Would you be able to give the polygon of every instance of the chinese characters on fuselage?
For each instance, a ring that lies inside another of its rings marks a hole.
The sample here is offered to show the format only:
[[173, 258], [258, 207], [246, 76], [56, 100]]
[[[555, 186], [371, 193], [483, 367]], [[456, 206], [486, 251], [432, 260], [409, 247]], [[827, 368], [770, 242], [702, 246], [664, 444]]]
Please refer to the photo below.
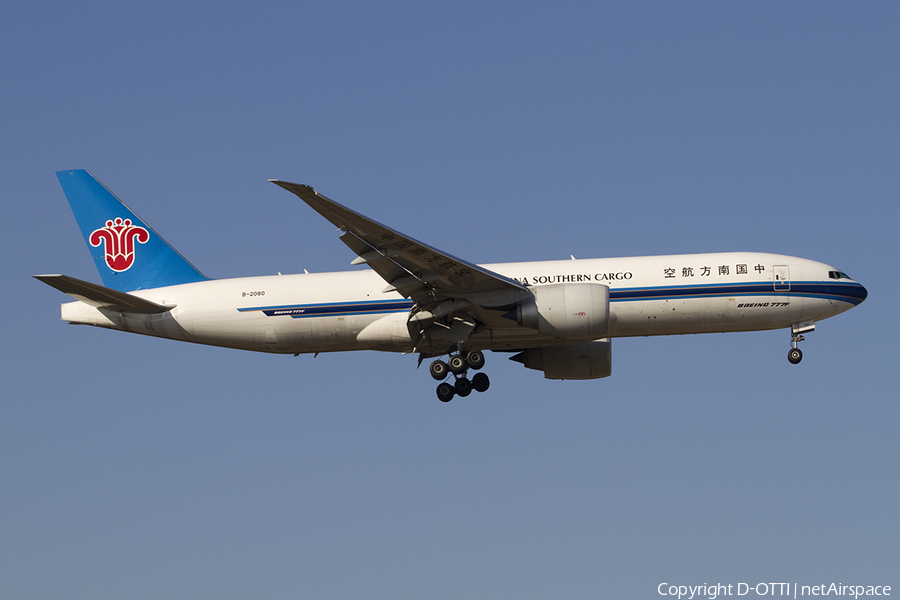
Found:
[[[699, 277], [710, 277], [713, 268], [709, 266], [703, 266], [698, 269], [694, 267], [682, 267], [680, 271], [680, 277], [684, 278]], [[738, 264], [734, 266], [734, 274], [741, 275], [749, 275], [748, 264]], [[720, 265], [717, 267], [718, 275], [723, 276], [732, 275], [731, 265]], [[676, 278], [678, 270], [670, 267], [663, 270], [664, 278]], [[758, 264], [753, 268], [757, 273], [761, 273], [765, 272], [765, 266]]]

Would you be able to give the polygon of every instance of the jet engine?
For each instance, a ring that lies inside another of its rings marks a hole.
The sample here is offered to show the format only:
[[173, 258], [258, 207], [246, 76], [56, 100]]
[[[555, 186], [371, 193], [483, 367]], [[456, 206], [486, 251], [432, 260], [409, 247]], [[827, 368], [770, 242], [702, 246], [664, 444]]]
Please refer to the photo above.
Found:
[[536, 330], [543, 335], [556, 336], [565, 340], [580, 341], [596, 340], [607, 336], [609, 332], [609, 289], [606, 285], [590, 283], [562, 283], [535, 287], [531, 289], [533, 296], [520, 304], [506, 316], [513, 318], [521, 325]]

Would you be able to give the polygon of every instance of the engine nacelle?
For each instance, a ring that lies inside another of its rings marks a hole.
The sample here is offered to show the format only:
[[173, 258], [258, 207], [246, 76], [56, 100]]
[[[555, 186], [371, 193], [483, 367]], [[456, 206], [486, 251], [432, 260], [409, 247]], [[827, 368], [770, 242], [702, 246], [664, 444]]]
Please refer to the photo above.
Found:
[[544, 377], [548, 379], [565, 379], [576, 380], [593, 379], [611, 376], [611, 342], [607, 339], [594, 341], [570, 346], [533, 348], [527, 349], [510, 359], [522, 363], [526, 368], [544, 371]]
[[516, 310], [516, 320], [520, 325], [534, 329], [544, 335], [550, 335], [572, 340], [596, 340], [607, 336], [609, 332], [609, 286], [592, 283], [564, 283], [532, 287], [533, 298], [519, 304]]

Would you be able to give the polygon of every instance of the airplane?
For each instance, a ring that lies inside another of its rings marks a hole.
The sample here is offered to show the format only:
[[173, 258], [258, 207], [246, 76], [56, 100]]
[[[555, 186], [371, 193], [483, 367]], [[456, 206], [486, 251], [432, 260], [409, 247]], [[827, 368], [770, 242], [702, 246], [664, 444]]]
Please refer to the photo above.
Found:
[[511, 359], [552, 379], [593, 379], [611, 376], [611, 339], [622, 337], [791, 329], [790, 363], [797, 364], [803, 357], [798, 345], [819, 321], [850, 309], [866, 300], [867, 290], [842, 271], [821, 262], [778, 254], [744, 252], [565, 260], [476, 265], [385, 226], [319, 194], [311, 187], [278, 180], [269, 180], [297, 196], [341, 231], [339, 238], [357, 255], [351, 265], [365, 265], [368, 269], [340, 272], [211, 279], [201, 273], [85, 169], [56, 173], [105, 285], [56, 274], [34, 277], [76, 299], [60, 306], [63, 321], [201, 344], [270, 353], [294, 354], [366, 350], [418, 354], [418, 365], [431, 358], [429, 373], [438, 382], [437, 395], [442, 402], [488, 390], [491, 381], [483, 370], [486, 351], [511, 353]]

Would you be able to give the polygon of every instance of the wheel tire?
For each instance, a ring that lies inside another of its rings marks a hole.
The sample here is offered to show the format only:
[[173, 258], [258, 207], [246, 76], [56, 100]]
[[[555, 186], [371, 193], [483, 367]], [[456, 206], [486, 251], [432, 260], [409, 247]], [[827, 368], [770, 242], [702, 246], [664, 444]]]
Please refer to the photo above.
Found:
[[451, 401], [455, 394], [454, 386], [453, 386], [446, 382], [444, 382], [437, 386], [437, 393], [438, 399], [442, 402], [446, 403]]
[[802, 358], [802, 352], [796, 348], [792, 348], [788, 354], [788, 359], [791, 364], [797, 364], [801, 362]]
[[472, 381], [472, 385], [474, 389], [478, 392], [483, 392], [487, 390], [490, 385], [490, 381], [488, 376], [484, 373], [478, 373], [473, 376]]
[[456, 394], [462, 397], [466, 397], [471, 393], [472, 389], [472, 384], [466, 377], [461, 377], [456, 380], [454, 388]]
[[456, 374], [461, 374], [465, 372], [468, 366], [465, 359], [461, 356], [455, 355], [449, 358], [448, 364], [450, 371]]
[[429, 368], [430, 373], [432, 377], [436, 380], [440, 381], [444, 380], [447, 376], [449, 372], [449, 368], [447, 364], [443, 361], [439, 360], [434, 360], [431, 364]]
[[473, 350], [468, 353], [466, 357], [466, 361], [468, 364], [468, 366], [474, 370], [480, 370], [484, 366], [485, 362], [485, 358], [482, 352]]

